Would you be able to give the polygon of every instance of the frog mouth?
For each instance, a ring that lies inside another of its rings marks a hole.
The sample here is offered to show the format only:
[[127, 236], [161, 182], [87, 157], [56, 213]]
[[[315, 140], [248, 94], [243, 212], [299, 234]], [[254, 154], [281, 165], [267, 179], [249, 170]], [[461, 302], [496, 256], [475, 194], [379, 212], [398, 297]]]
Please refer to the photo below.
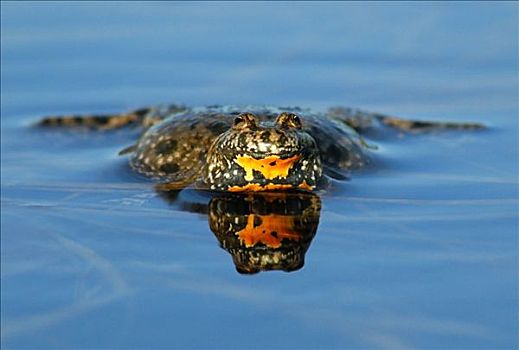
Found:
[[245, 156], [250, 157], [256, 159], [262, 159], [272, 157], [277, 157], [280, 159], [286, 159], [301, 154], [301, 149], [296, 149], [292, 148], [278, 148], [272, 149], [271, 147], [268, 151], [258, 150], [258, 148], [249, 148], [242, 151], [238, 156]]

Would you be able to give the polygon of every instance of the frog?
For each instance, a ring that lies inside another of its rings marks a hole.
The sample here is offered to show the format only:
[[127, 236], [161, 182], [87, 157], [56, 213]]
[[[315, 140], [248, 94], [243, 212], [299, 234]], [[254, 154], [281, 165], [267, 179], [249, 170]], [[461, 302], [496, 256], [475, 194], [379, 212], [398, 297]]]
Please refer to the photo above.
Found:
[[137, 173], [154, 181], [164, 190], [181, 190], [187, 187], [218, 192], [269, 192], [288, 191], [315, 192], [326, 188], [331, 179], [341, 180], [348, 179], [351, 171], [362, 168], [371, 163], [370, 153], [377, 147], [366, 141], [365, 135], [374, 128], [409, 133], [420, 133], [438, 130], [476, 130], [486, 128], [482, 123], [468, 122], [425, 121], [408, 119], [346, 107], [332, 107], [323, 112], [301, 107], [293, 107], [213, 105], [202, 107], [191, 107], [173, 104], [140, 108], [132, 111], [113, 114], [75, 115], [61, 115], [44, 117], [36, 124], [40, 127], [52, 128], [80, 128], [104, 132], [125, 127], [141, 128], [140, 135], [135, 143], [121, 150], [118, 154], [128, 157], [130, 167]]

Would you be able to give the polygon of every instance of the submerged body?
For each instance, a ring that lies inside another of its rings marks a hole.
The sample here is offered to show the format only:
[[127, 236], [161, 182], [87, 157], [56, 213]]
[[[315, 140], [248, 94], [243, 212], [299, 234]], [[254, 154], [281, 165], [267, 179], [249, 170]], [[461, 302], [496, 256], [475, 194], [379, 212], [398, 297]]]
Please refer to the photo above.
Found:
[[146, 108], [125, 114], [101, 116], [70, 116], [45, 118], [39, 124], [45, 126], [83, 126], [100, 129], [110, 129], [130, 124], [143, 126], [145, 130], [137, 143], [121, 152], [130, 156], [130, 164], [133, 169], [146, 176], [156, 179], [171, 189], [179, 189], [194, 184], [197, 188], [233, 192], [245, 192], [289, 190], [313, 191], [322, 187], [327, 177], [344, 178], [345, 171], [362, 167], [369, 162], [366, 145], [359, 133], [379, 123], [402, 130], [413, 131], [437, 128], [481, 128], [480, 124], [465, 124], [410, 121], [346, 108], [334, 108], [323, 114], [298, 108], [246, 107], [218, 106], [199, 108], [189, 108], [173, 105], [159, 108]]

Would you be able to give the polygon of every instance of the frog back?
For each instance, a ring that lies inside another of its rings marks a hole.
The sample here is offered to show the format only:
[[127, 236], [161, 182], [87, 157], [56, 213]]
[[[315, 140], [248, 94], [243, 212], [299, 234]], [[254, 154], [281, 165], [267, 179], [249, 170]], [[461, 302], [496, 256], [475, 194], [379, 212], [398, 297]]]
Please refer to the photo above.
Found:
[[199, 175], [206, 160], [206, 155], [215, 138], [231, 126], [232, 119], [228, 116], [209, 111], [205, 112], [188, 111], [182, 114], [176, 114], [163, 120], [146, 131], [141, 137], [133, 148], [133, 153], [130, 159], [130, 164], [133, 169], [146, 176], [169, 183], [181, 182], [192, 183]]
[[365, 144], [361, 136], [352, 128], [345, 124], [331, 118], [325, 114], [310, 112], [303, 116], [303, 122], [304, 130], [308, 132], [316, 141], [324, 168], [326, 174], [334, 177], [332, 173], [337, 171], [361, 168], [369, 162], [369, 158], [367, 157]]

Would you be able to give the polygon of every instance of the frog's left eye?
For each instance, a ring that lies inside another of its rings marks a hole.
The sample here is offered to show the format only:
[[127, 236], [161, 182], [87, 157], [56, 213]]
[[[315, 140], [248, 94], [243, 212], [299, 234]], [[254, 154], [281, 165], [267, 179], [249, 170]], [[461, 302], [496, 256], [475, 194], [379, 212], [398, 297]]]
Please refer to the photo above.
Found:
[[257, 128], [257, 122], [256, 117], [254, 114], [250, 113], [242, 113], [235, 117], [233, 124], [233, 128], [237, 129], [250, 128]]
[[301, 129], [302, 127], [302, 122], [300, 117], [295, 114], [291, 113], [283, 112], [277, 118], [276, 122], [279, 126], [287, 128], [292, 128]]

